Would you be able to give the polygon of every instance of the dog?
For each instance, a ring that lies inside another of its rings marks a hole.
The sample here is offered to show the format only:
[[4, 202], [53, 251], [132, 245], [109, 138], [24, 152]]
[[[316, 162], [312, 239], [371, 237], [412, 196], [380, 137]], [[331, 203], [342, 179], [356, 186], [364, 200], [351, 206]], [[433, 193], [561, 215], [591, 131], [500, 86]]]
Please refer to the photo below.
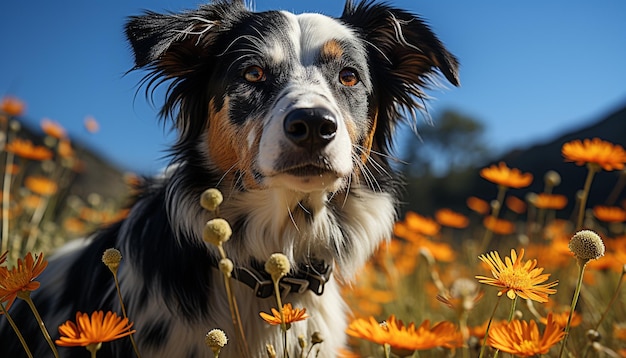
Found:
[[[213, 357], [205, 342], [205, 333], [214, 328], [222, 329], [230, 339], [219, 357], [244, 357], [231, 317], [216, 247], [202, 241], [203, 226], [214, 215], [200, 207], [200, 195], [208, 188], [218, 188], [225, 197], [218, 214], [232, 226], [232, 237], [223, 246], [234, 267], [232, 282], [250, 357], [264, 357], [269, 343], [281, 354], [284, 341], [279, 327], [267, 325], [258, 315], [277, 306], [269, 276], [262, 268], [271, 253], [284, 253], [290, 262], [291, 271], [281, 282], [283, 301], [307, 310], [310, 318], [293, 324], [287, 332], [288, 352], [299, 352], [298, 336], [310, 337], [315, 331], [322, 334], [318, 357], [335, 357], [345, 345], [349, 309], [340, 296], [340, 281], [351, 281], [381, 241], [391, 237], [397, 210], [401, 180], [392, 162], [393, 130], [402, 120], [411, 119], [424, 110], [425, 90], [442, 78], [458, 86], [458, 62], [420, 17], [385, 3], [348, 1], [340, 18], [311, 13], [295, 14], [284, 11], [253, 12], [241, 1], [218, 0], [187, 12], [162, 14], [149, 12], [128, 19], [125, 31], [134, 54], [135, 70], [143, 70], [146, 95], [159, 85], [167, 86], [161, 117], [170, 118], [178, 133], [171, 150], [171, 165], [163, 175], [146, 181], [138, 191], [127, 217], [81, 241], [73, 242], [52, 257], [32, 296], [55, 340], [59, 335], [56, 328], [79, 312], [121, 311], [112, 274], [100, 260], [105, 249], [118, 248], [123, 256], [118, 275], [122, 297], [135, 332], [134, 338], [143, 357]], [[52, 356], [26, 305], [17, 301], [11, 310], [36, 358]], [[128, 337], [103, 344], [97, 357], [133, 357], [134, 352]], [[24, 353], [12, 330], [2, 322], [0, 357], [18, 357]], [[59, 348], [62, 357], [84, 357], [88, 352], [79, 348]]]

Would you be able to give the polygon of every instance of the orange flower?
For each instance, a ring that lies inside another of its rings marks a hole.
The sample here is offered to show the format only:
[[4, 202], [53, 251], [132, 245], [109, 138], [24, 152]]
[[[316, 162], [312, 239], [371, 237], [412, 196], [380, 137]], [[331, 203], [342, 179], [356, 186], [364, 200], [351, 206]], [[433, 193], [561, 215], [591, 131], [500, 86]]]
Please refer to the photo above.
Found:
[[68, 320], [58, 328], [61, 337], [54, 342], [59, 346], [70, 347], [81, 346], [85, 347], [95, 344], [112, 341], [135, 333], [135, 330], [130, 331], [133, 324], [126, 318], [119, 317], [116, 313], [108, 311], [105, 316], [103, 311], [92, 312], [91, 319], [87, 313], [76, 312], [76, 323]]
[[519, 169], [513, 168], [514, 169], [508, 168], [504, 162], [499, 162], [499, 165], [493, 165], [487, 168], [483, 168], [480, 172], [480, 176], [489, 181], [501, 186], [513, 188], [523, 188], [529, 186], [533, 179], [533, 175], [529, 173], [522, 173]]
[[526, 203], [521, 199], [515, 196], [508, 196], [505, 201], [505, 203], [510, 210], [518, 214], [523, 214], [526, 210]]
[[33, 192], [40, 195], [50, 195], [55, 194], [58, 188], [57, 183], [47, 178], [39, 176], [28, 176], [24, 182], [24, 186]]
[[593, 209], [593, 213], [596, 218], [601, 221], [605, 222], [614, 223], [618, 223], [626, 221], [626, 210], [619, 207], [613, 206], [595, 206]]
[[461, 229], [467, 227], [469, 224], [469, 219], [464, 215], [460, 213], [454, 211], [450, 209], [444, 208], [445, 209], [440, 209], [435, 212], [435, 219], [440, 225], [445, 226]]
[[425, 217], [414, 212], [410, 211], [405, 214], [405, 221], [409, 229], [418, 233], [429, 236], [434, 236], [439, 233], [440, 227], [433, 219]]
[[[287, 303], [283, 305], [283, 309], [284, 323], [288, 325], [295, 322], [305, 320], [310, 316], [306, 312], [306, 308], [301, 309], [292, 307], [291, 303]], [[271, 325], [282, 325], [281, 316], [279, 311], [273, 308], [271, 309], [272, 315], [268, 314], [264, 312], [259, 312], [262, 319]]]
[[13, 116], [18, 116], [22, 115], [25, 111], [25, 103], [16, 97], [10, 96], [5, 96], [0, 102], [0, 111], [8, 115]]
[[565, 143], [562, 147], [562, 154], [566, 161], [575, 163], [576, 165], [595, 164], [607, 171], [618, 170], [622, 170], [626, 161], [626, 152], [621, 145], [616, 145], [598, 138], [590, 139], [576, 140]]
[[20, 157], [32, 160], [38, 160], [42, 161], [51, 159], [53, 157], [53, 153], [46, 147], [33, 145], [32, 141], [15, 138], [11, 143], [7, 144], [5, 148], [7, 152], [11, 152]]
[[99, 124], [95, 118], [93, 117], [90, 116], [86, 117], [84, 121], [84, 125], [87, 131], [92, 134], [98, 132], [100, 128], [99, 129]]
[[65, 130], [58, 122], [45, 118], [40, 122], [41, 127], [45, 134], [52, 137], [59, 139], [63, 139], [67, 136]]
[[460, 334], [453, 323], [445, 321], [436, 324], [431, 327], [429, 319], [425, 321], [418, 327], [412, 322], [406, 327], [401, 320], [396, 320], [395, 315], [391, 315], [386, 321], [379, 323], [371, 316], [369, 320], [359, 319], [352, 321], [346, 331], [348, 335], [370, 341], [379, 344], [389, 344], [393, 351], [402, 351], [405, 355], [411, 351], [431, 349], [437, 347], [444, 347], [448, 348], [459, 347], [462, 343], [462, 339]]
[[57, 150], [60, 156], [66, 158], [72, 157], [74, 155], [74, 151], [72, 147], [71, 142], [67, 139], [61, 139], [58, 144]]
[[40, 283], [34, 280], [43, 272], [48, 263], [43, 258], [43, 252], [34, 259], [32, 254], [28, 252], [23, 260], [19, 258], [16, 266], [9, 270], [4, 267], [0, 270], [0, 303], [7, 302], [6, 309], [10, 307], [16, 298], [20, 293], [33, 291], [40, 287]]
[[1, 265], [5, 262], [8, 255], [8, 251], [7, 251], [1, 255], [0, 256], [0, 265]]
[[[562, 327], [565, 327], [569, 318], [569, 310], [564, 312], [558, 313], [551, 313], [546, 317], [541, 317], [540, 322], [547, 326], [550, 315], [552, 315], [553, 323]], [[582, 323], [582, 316], [578, 312], [574, 311], [570, 324], [570, 327], [576, 327]]]
[[470, 196], [466, 201], [467, 206], [472, 210], [478, 213], [478, 214], [485, 215], [490, 212], [490, 204], [486, 201], [477, 197], [473, 196]]
[[483, 224], [486, 228], [499, 235], [509, 235], [515, 231], [515, 224], [509, 220], [496, 218], [490, 216], [483, 219]]
[[563, 209], [567, 204], [568, 200], [566, 196], [558, 194], [539, 193], [534, 197], [533, 201], [533, 205], [540, 209], [559, 210]]
[[515, 320], [507, 323], [494, 326], [490, 331], [487, 344], [492, 347], [517, 356], [528, 357], [545, 354], [549, 352], [552, 347], [562, 340], [565, 335], [563, 328], [554, 322], [552, 318], [552, 314], [549, 313], [546, 328], [541, 336], [536, 322], [532, 319], [530, 322]]
[[529, 260], [524, 263], [522, 261], [525, 249], [521, 249], [519, 257], [513, 248], [511, 251], [511, 257], [505, 257], [505, 261], [503, 262], [498, 252], [493, 251], [486, 255], [482, 255], [478, 258], [488, 265], [494, 277], [474, 276], [480, 281], [478, 282], [502, 288], [498, 293], [500, 297], [504, 292], [511, 300], [518, 296], [524, 299], [530, 299], [539, 302], [548, 302], [548, 294], [553, 294], [557, 291], [551, 287], [558, 285], [558, 281], [542, 284], [549, 279], [550, 274], [542, 274], [544, 268], [537, 268], [537, 259]]

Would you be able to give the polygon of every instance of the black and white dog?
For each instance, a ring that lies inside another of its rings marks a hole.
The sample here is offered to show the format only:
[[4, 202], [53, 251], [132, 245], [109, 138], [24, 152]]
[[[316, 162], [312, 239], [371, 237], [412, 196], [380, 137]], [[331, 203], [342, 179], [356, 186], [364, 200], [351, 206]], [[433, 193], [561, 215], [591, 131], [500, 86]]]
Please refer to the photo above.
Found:
[[[380, 242], [390, 237], [396, 213], [398, 181], [389, 160], [394, 128], [403, 117], [416, 115], [426, 97], [423, 91], [442, 74], [452, 85], [458, 85], [457, 61], [419, 17], [384, 3], [348, 1], [339, 19], [313, 13], [295, 14], [283, 11], [251, 12], [242, 1], [219, 1], [179, 14], [146, 13], [129, 19], [125, 30], [135, 55], [135, 69], [149, 70], [144, 82], [148, 89], [166, 82], [167, 93], [161, 115], [172, 118], [179, 134], [172, 150], [172, 166], [163, 176], [144, 185], [126, 219], [57, 254], [40, 278], [41, 286], [32, 296], [54, 338], [59, 324], [75, 318], [75, 311], [120, 310], [112, 276], [100, 259], [106, 248], [118, 248], [124, 256], [118, 275], [127, 311], [136, 331], [135, 338], [143, 357], [212, 357], [204, 341], [207, 330], [222, 328], [231, 339], [219, 357], [240, 357], [221, 274], [217, 267], [218, 250], [202, 241], [202, 226], [213, 216], [200, 207], [199, 197], [206, 188], [217, 187], [225, 194], [219, 215], [230, 222], [234, 234], [224, 247], [234, 264], [234, 288], [252, 358], [266, 356], [266, 343], [283, 352], [280, 328], [263, 323], [258, 314], [277, 306], [262, 265], [273, 252], [285, 253], [293, 266], [283, 285], [284, 302], [306, 308], [311, 318], [294, 324], [288, 332], [289, 353], [297, 352], [297, 336], [319, 331], [324, 338], [319, 357], [334, 357], [344, 344], [348, 310], [340, 296], [338, 280], [353, 277]], [[17, 302], [10, 311], [37, 357], [52, 356], [25, 303]], [[18, 340], [6, 323], [2, 323], [0, 357], [17, 357], [24, 354]], [[104, 344], [97, 357], [133, 357], [133, 350], [127, 338]], [[60, 349], [62, 357], [86, 357], [85, 348]]]

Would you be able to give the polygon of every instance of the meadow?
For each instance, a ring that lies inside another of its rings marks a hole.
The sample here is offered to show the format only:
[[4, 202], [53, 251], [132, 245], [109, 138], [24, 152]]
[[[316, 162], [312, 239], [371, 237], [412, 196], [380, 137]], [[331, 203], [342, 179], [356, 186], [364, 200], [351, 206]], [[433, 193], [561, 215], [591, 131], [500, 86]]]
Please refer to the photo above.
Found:
[[[344, 286], [344, 295], [352, 312], [349, 325], [350, 347], [337, 356], [350, 357], [626, 357], [626, 301], [622, 286], [626, 272], [626, 197], [620, 180], [604, 205], [588, 207], [587, 198], [595, 176], [608, 171], [621, 171], [620, 179], [626, 178], [626, 151], [621, 146], [596, 138], [581, 138], [564, 144], [561, 150], [563, 160], [588, 169], [576, 198], [553, 193], [563, 178], [553, 170], [539, 178], [501, 162], [481, 169], [480, 178], [493, 184], [493, 197], [468, 196], [465, 204], [470, 215], [440, 207], [432, 216], [421, 214], [418, 207], [409, 209], [395, 225], [393, 236], [380, 247], [356, 281]], [[28, 345], [20, 338], [19, 323], [11, 319], [11, 306], [15, 300], [26, 300], [33, 311], [33, 320], [40, 320], [31, 292], [40, 287], [37, 276], [46, 269], [46, 257], [66, 242], [126, 217], [126, 210], [110, 203], [124, 202], [118, 198], [104, 198], [95, 192], [83, 198], [66, 194], [74, 176], [87, 169], [61, 124], [48, 119], [41, 122], [44, 139], [40, 144], [24, 138], [20, 122], [26, 104], [16, 97], [4, 97], [0, 103], [0, 147], [2, 227], [0, 249], [0, 320], [8, 320], [27, 355], [32, 357]], [[89, 351], [94, 358], [102, 344], [117, 339], [131, 339], [137, 356], [142, 356], [134, 343], [133, 312], [80, 312], [59, 327], [40, 327], [56, 357], [56, 346], [71, 346]], [[205, 242], [219, 247], [222, 258], [220, 264], [235, 326], [246, 324], [238, 319], [236, 301], [229, 288], [232, 263], [222, 245], [235, 229], [218, 216], [222, 196], [213, 188], [201, 197], [201, 205], [216, 217], [208, 222], [204, 234]], [[307, 320], [306, 307], [293, 307], [277, 295], [276, 309], [271, 312], [259, 312], [260, 318], [281, 331]], [[316, 357], [316, 348], [323, 344], [324, 331], [299, 339], [300, 352], [287, 352], [281, 347], [268, 347], [267, 357]], [[207, 351], [218, 357], [222, 346], [245, 341], [245, 337], [226, 337], [219, 327], [207, 327]], [[268, 259], [266, 268], [277, 286], [289, 267], [279, 252]], [[114, 278], [124, 254], [113, 248], [103, 253], [103, 263], [109, 267]], [[510, 189], [526, 188], [535, 181], [543, 181], [544, 190], [522, 198], [510, 195]], [[98, 122], [92, 118], [85, 119], [85, 130], [97, 136]], [[128, 175], [129, 195], [138, 177]], [[574, 203], [572, 212], [563, 212], [568, 203]]]

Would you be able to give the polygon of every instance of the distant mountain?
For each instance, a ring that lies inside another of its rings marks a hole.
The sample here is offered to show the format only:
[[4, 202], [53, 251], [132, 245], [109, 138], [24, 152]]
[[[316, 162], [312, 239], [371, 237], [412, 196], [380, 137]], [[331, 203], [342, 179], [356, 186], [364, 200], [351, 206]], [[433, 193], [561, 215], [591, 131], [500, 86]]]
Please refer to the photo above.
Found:
[[[75, 195], [85, 199], [91, 194], [98, 194], [104, 199], [115, 203], [119, 205], [124, 205], [130, 189], [124, 179], [125, 173], [119, 168], [111, 163], [101, 154], [90, 149], [88, 145], [72, 141], [71, 143], [81, 162], [80, 170], [74, 172], [70, 180], [69, 187], [65, 191], [61, 193], [61, 201], [71, 195]], [[30, 140], [37, 145], [42, 145], [43, 141], [43, 135], [40, 130], [31, 127], [21, 120], [21, 128], [17, 137]]]
[[[553, 189], [555, 193], [563, 194], [568, 197], [570, 206], [574, 204], [573, 200], [577, 191], [583, 187], [587, 172], [586, 166], [578, 166], [570, 162], [565, 162], [561, 154], [561, 148], [564, 143], [574, 140], [598, 137], [606, 141], [626, 147], [626, 105], [606, 117], [582, 128], [574, 130], [546, 143], [540, 143], [524, 149], [511, 151], [492, 163], [503, 161], [510, 167], [518, 168], [524, 172], [531, 172], [535, 178], [531, 186], [523, 190], [512, 190], [511, 192], [523, 198], [527, 192], [543, 192], [544, 184], [543, 177], [547, 171], [554, 170], [560, 174], [562, 179], [561, 185]], [[602, 172], [596, 174], [592, 185], [588, 203], [589, 207], [604, 203], [618, 181], [621, 171]], [[487, 194], [489, 198], [495, 195], [493, 184], [481, 179], [476, 181], [470, 192]], [[626, 198], [626, 192], [622, 192], [617, 202]]]
[[[543, 177], [548, 170], [556, 170], [562, 177], [561, 184], [552, 191], [568, 197], [568, 207], [561, 212], [569, 214], [575, 202], [575, 193], [583, 187], [587, 172], [586, 166], [578, 166], [570, 162], [565, 162], [561, 154], [562, 145], [571, 140], [597, 137], [610, 142], [626, 147], [626, 105], [607, 116], [591, 124], [571, 131], [547, 142], [532, 144], [526, 148], [514, 150], [475, 168], [469, 168], [450, 172], [444, 177], [428, 175], [417, 177], [406, 177], [406, 183], [403, 210], [414, 210], [426, 215], [432, 215], [438, 208], [447, 207], [462, 212], [469, 212], [465, 200], [470, 196], [476, 196], [489, 201], [495, 199], [497, 192], [495, 185], [480, 177], [479, 172], [484, 167], [503, 161], [509, 166], [534, 175], [533, 185], [524, 189], [510, 189], [507, 193], [524, 199], [528, 192], [540, 193], [544, 190]], [[588, 203], [589, 207], [600, 204], [604, 204], [619, 179], [621, 171], [600, 172], [595, 175]], [[622, 192], [616, 203], [626, 198], [626, 192]]]

